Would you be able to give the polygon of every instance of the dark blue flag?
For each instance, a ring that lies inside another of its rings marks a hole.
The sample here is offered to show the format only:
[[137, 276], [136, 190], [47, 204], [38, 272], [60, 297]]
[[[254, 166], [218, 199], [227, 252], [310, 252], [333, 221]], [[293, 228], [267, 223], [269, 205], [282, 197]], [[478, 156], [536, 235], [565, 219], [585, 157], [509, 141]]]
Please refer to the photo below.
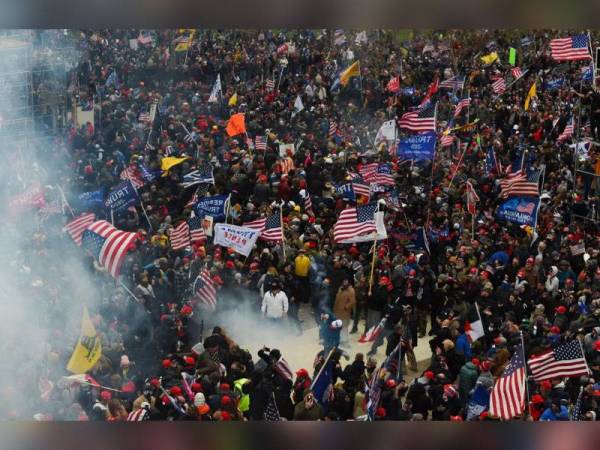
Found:
[[535, 226], [537, 218], [538, 209], [540, 201], [539, 198], [533, 198], [517, 196], [510, 198], [500, 205], [497, 212], [497, 216], [502, 219], [521, 225]]
[[100, 207], [104, 205], [104, 200], [105, 188], [101, 188], [95, 191], [85, 192], [75, 198], [74, 205], [78, 210], [82, 211], [86, 211], [92, 209], [96, 207]]
[[347, 184], [340, 185], [335, 187], [336, 194], [341, 196], [345, 199], [349, 201], [354, 202], [356, 201], [356, 196], [353, 188], [352, 183], [345, 183]]
[[193, 206], [193, 209], [196, 216], [203, 217], [207, 215], [213, 217], [216, 221], [224, 219], [229, 196], [225, 194], [216, 196], [200, 198]]
[[315, 400], [323, 407], [326, 408], [333, 395], [333, 375], [334, 363], [330, 358], [325, 364], [325, 365], [313, 383], [312, 388]]
[[559, 79], [548, 80], [546, 81], [545, 86], [547, 90], [556, 90], [564, 86], [565, 80], [564, 78], [557, 78]]
[[475, 388], [467, 406], [467, 415], [466, 417], [467, 421], [475, 420], [484, 412], [488, 410], [489, 406], [490, 398], [490, 392], [482, 385], [478, 384]]
[[428, 132], [426, 133], [416, 134], [400, 141], [397, 148], [397, 153], [398, 157], [408, 160], [432, 160], [435, 152], [436, 134], [435, 132]]
[[126, 180], [112, 189], [104, 203], [106, 207], [115, 211], [119, 211], [133, 205], [137, 205], [140, 200], [135, 189], [129, 180]]

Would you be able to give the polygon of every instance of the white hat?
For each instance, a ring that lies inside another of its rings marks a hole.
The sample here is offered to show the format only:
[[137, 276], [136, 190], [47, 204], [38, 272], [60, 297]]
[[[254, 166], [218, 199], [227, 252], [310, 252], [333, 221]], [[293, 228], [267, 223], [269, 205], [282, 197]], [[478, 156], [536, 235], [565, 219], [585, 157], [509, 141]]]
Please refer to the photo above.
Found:
[[204, 394], [201, 392], [198, 393], [197, 392], [194, 398], [194, 406], [199, 407], [205, 404], [206, 402]]
[[331, 327], [336, 329], [338, 328], [342, 328], [343, 325], [342, 320], [338, 319], [334, 321], [332, 321], [331, 326]]

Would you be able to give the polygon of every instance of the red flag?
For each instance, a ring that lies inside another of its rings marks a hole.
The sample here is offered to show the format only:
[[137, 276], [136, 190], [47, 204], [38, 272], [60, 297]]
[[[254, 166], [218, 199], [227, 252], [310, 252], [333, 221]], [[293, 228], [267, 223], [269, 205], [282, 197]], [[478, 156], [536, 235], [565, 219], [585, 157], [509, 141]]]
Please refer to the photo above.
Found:
[[468, 212], [472, 215], [475, 215], [476, 211], [476, 204], [479, 200], [479, 198], [474, 189], [472, 185], [468, 180], [466, 183], [467, 204], [467, 208]]

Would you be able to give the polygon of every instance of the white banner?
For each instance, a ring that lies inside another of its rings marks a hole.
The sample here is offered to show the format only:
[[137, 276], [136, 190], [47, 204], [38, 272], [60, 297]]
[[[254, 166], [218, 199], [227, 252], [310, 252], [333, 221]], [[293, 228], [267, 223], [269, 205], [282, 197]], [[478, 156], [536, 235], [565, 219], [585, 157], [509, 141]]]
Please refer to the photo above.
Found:
[[284, 158], [288, 156], [288, 151], [290, 151], [292, 156], [293, 155], [295, 154], [295, 148], [294, 144], [279, 144], [279, 152], [280, 156]]
[[385, 139], [389, 142], [394, 142], [399, 140], [399, 136], [397, 132], [396, 122], [394, 120], [390, 120], [383, 123], [378, 132], [375, 139], [375, 146], [376, 146]]
[[214, 228], [214, 243], [225, 247], [232, 248], [237, 252], [245, 256], [248, 256], [252, 250], [260, 233], [259, 231], [249, 228], [221, 223], [217, 223]]

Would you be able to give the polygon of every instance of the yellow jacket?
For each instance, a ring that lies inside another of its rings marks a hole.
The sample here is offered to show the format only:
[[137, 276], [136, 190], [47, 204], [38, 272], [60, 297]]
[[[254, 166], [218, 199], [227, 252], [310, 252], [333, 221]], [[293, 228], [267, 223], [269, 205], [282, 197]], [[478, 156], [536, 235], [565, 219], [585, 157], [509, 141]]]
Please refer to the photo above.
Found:
[[310, 264], [310, 258], [307, 256], [302, 254], [295, 258], [295, 274], [300, 277], [307, 277], [309, 272]]

